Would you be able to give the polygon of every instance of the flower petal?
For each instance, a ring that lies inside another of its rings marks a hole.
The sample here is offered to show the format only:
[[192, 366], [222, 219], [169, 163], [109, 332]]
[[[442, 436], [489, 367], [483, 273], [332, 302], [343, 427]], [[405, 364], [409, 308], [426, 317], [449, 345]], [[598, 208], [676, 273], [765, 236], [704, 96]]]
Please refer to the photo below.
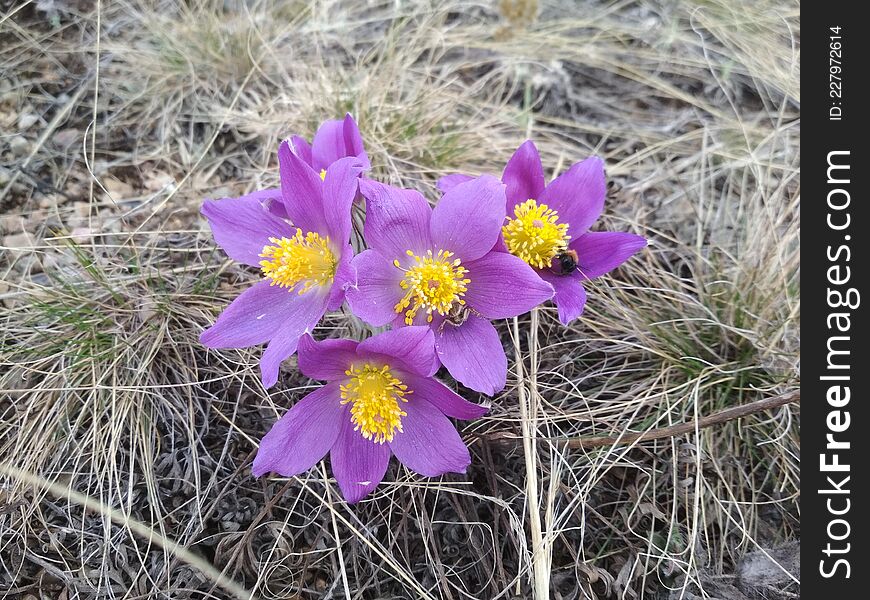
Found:
[[559, 319], [563, 325], [567, 325], [582, 314], [586, 301], [586, 291], [582, 284], [583, 276], [579, 270], [567, 275], [557, 275], [542, 269], [538, 274], [553, 285], [555, 292], [553, 300], [557, 307]]
[[540, 201], [559, 213], [559, 223], [569, 223], [568, 235], [572, 241], [584, 233], [598, 218], [602, 212], [606, 195], [606, 182], [604, 172], [604, 162], [598, 157], [594, 156], [573, 165], [570, 169], [551, 182], [540, 195]]
[[322, 190], [322, 181], [318, 173], [301, 158], [291, 151], [288, 143], [284, 140], [279, 147], [279, 165], [282, 195], [287, 213], [292, 223], [305, 232], [325, 233], [330, 230], [324, 212]]
[[264, 190], [237, 198], [225, 198], [217, 201], [211, 200], [204, 200], [201, 211], [209, 223], [216, 241], [232, 259], [247, 265], [258, 266], [262, 259], [259, 255], [263, 250], [264, 246], [269, 244], [269, 237], [292, 237], [295, 232], [294, 228], [270, 212], [263, 203], [270, 198], [269, 192], [275, 193], [271, 190]]
[[609, 272], [623, 263], [647, 244], [646, 238], [634, 234], [619, 232], [586, 232], [571, 244], [571, 249], [577, 251], [578, 257], [578, 268], [586, 279], [591, 279]]
[[298, 348], [298, 367], [303, 374], [311, 379], [331, 381], [347, 378], [345, 373], [358, 357], [356, 351], [358, 342], [347, 339], [327, 339], [319, 342], [313, 339], [308, 333], [300, 337]]
[[471, 462], [468, 450], [452, 423], [448, 419], [440, 410], [428, 401], [418, 398], [411, 394], [407, 403], [402, 404], [402, 408], [407, 414], [402, 420], [403, 431], [396, 433], [389, 445], [391, 450], [406, 467], [424, 476], [433, 477], [448, 472], [465, 473], [467, 467]]
[[438, 179], [435, 187], [443, 193], [445, 193], [453, 187], [461, 183], [473, 180], [473, 176], [458, 173], [444, 176]]
[[263, 438], [253, 463], [252, 473], [257, 478], [269, 472], [274, 472], [287, 477], [299, 474], [311, 468], [333, 447], [339, 435], [346, 407], [341, 404], [339, 385], [337, 382], [328, 384], [305, 396], [280, 418]]
[[506, 185], [507, 213], [512, 215], [514, 206], [529, 199], [539, 199], [545, 187], [545, 179], [540, 156], [536, 146], [531, 140], [526, 140], [514, 153], [504, 169], [502, 180]]
[[354, 314], [371, 325], [379, 327], [390, 323], [397, 315], [394, 308], [403, 295], [399, 282], [403, 279], [402, 272], [375, 250], [366, 250], [354, 257], [351, 263], [356, 279], [346, 286], [346, 298], [351, 309]]
[[445, 193], [433, 211], [431, 222], [431, 235], [435, 250], [448, 250], [455, 253], [463, 262], [479, 258], [492, 249], [499, 237], [505, 218], [505, 186], [493, 176], [484, 175], [470, 181], [456, 185]]
[[247, 289], [232, 302], [220, 315], [215, 323], [200, 335], [200, 342], [210, 348], [242, 348], [263, 343], [271, 339], [297, 300], [296, 294], [278, 286], [271, 286], [269, 281], [261, 280]]
[[327, 303], [328, 294], [318, 289], [313, 289], [301, 295], [296, 292], [283, 291], [296, 299], [293, 304], [286, 312], [283, 321], [275, 331], [261, 358], [260, 364], [262, 381], [265, 387], [269, 388], [277, 382], [280, 363], [290, 356], [296, 351], [299, 339], [304, 334], [312, 331], [325, 312]]
[[431, 248], [429, 229], [432, 210], [425, 198], [416, 191], [397, 188], [369, 180], [361, 180], [359, 184], [361, 193], [366, 199], [366, 220], [364, 228], [365, 239], [369, 246], [391, 261], [396, 258], [402, 261], [408, 260], [407, 249], [420, 255]]
[[356, 123], [351, 115], [347, 114], [343, 120], [330, 120], [323, 122], [316, 132], [312, 142], [312, 165], [316, 171], [329, 168], [332, 163], [344, 157], [359, 157], [365, 168], [370, 168], [369, 160], [364, 149], [363, 141]]
[[472, 315], [462, 325], [454, 326], [448, 323], [436, 335], [436, 349], [441, 362], [455, 379], [467, 387], [488, 395], [492, 395], [503, 389], [506, 383], [507, 361], [498, 333], [488, 320]]
[[344, 125], [344, 132], [345, 144], [349, 155], [357, 157], [362, 164], [364, 169], [366, 170], [371, 168], [371, 164], [364, 147], [363, 139], [357, 124], [351, 114], [347, 113], [343, 121]]
[[307, 164], [313, 168], [312, 153], [311, 145], [305, 139], [297, 135], [295, 135], [290, 138], [291, 151], [302, 159]]
[[498, 252], [491, 252], [481, 258], [467, 264], [469, 282], [465, 296], [466, 303], [482, 316], [491, 319], [507, 318], [522, 314], [552, 297], [554, 292], [551, 286], [540, 278], [536, 272], [523, 260], [510, 254]]
[[348, 283], [355, 281], [356, 273], [352, 266], [351, 262], [353, 257], [353, 248], [348, 244], [340, 254], [332, 285], [330, 289], [327, 307], [327, 311], [334, 311], [339, 309], [344, 302], [345, 298], [345, 291]]
[[389, 445], [376, 443], [363, 437], [360, 432], [355, 431], [348, 409], [342, 418], [342, 428], [337, 441], [331, 451], [331, 465], [333, 474], [346, 501], [351, 504], [356, 503], [373, 491], [382, 480], [386, 472], [391, 454]]
[[437, 371], [439, 364], [434, 345], [434, 334], [428, 326], [409, 326], [387, 331], [362, 341], [359, 345], [357, 351], [359, 356], [378, 355], [395, 359], [390, 363], [397, 363], [401, 368], [421, 376], [428, 377], [432, 375]]
[[430, 377], [422, 377], [417, 375], [402, 373], [400, 378], [409, 388], [416, 398], [426, 400], [447, 416], [459, 419], [468, 420], [479, 418], [488, 412], [489, 407], [472, 403], [468, 401], [442, 383]]
[[363, 168], [356, 157], [347, 157], [339, 160], [331, 164], [326, 172], [322, 187], [323, 211], [328, 228], [326, 232], [335, 243], [344, 245], [349, 242], [352, 225], [351, 220], [351, 208], [357, 193], [359, 176]]

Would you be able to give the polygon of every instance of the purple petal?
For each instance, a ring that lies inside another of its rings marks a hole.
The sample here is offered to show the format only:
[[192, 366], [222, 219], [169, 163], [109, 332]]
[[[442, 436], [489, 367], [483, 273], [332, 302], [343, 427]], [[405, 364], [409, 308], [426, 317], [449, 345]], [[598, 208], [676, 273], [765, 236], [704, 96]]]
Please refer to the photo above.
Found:
[[290, 139], [291, 150], [307, 164], [313, 168], [312, 151], [311, 146], [305, 139], [297, 135], [293, 135]]
[[492, 252], [479, 259], [467, 264], [468, 272], [467, 277], [471, 280], [467, 287], [465, 298], [467, 304], [482, 316], [491, 319], [507, 318], [522, 314], [552, 297], [554, 292], [551, 286], [540, 278], [536, 272], [522, 259], [507, 253]]
[[351, 262], [353, 257], [353, 248], [348, 244], [340, 254], [332, 285], [330, 289], [327, 307], [327, 311], [334, 311], [339, 309], [345, 300], [345, 290], [348, 284], [355, 280], [356, 274]]
[[557, 307], [559, 319], [563, 325], [567, 325], [582, 314], [586, 301], [586, 292], [582, 284], [583, 276], [579, 270], [567, 275], [557, 275], [542, 269], [538, 274], [553, 285], [555, 292], [553, 300]]
[[603, 160], [594, 156], [575, 164], [567, 171], [550, 183], [540, 195], [540, 201], [559, 213], [559, 223], [569, 223], [568, 235], [572, 241], [585, 232], [599, 217], [603, 209], [606, 193], [606, 185]]
[[469, 402], [440, 382], [430, 377], [422, 377], [410, 374], [402, 374], [401, 379], [408, 386], [415, 398], [426, 400], [447, 416], [459, 419], [468, 420], [479, 418], [488, 412], [489, 407], [476, 404]]
[[348, 155], [357, 157], [360, 161], [364, 169], [370, 169], [371, 165], [364, 147], [363, 139], [358, 127], [352, 115], [348, 113], [344, 119], [344, 130], [345, 144]]
[[390, 323], [397, 315], [394, 308], [404, 293], [398, 283], [403, 279], [403, 273], [375, 250], [366, 250], [353, 258], [351, 265], [356, 274], [356, 281], [348, 284], [346, 288], [346, 298], [353, 313], [358, 317], [371, 325], [379, 327]]
[[331, 451], [331, 465], [333, 474], [346, 501], [351, 504], [356, 503], [373, 491], [382, 480], [386, 472], [391, 454], [389, 445], [375, 443], [364, 438], [354, 427], [348, 410], [343, 418], [342, 428], [337, 441]]
[[498, 333], [488, 320], [472, 315], [461, 326], [454, 326], [448, 323], [436, 335], [436, 349], [441, 362], [455, 379], [467, 387], [488, 395], [493, 395], [505, 387], [507, 372], [507, 360]]
[[331, 381], [347, 378], [345, 373], [358, 357], [356, 351], [358, 342], [347, 339], [329, 339], [317, 342], [308, 333], [300, 338], [298, 348], [298, 367], [303, 374], [311, 379]]
[[609, 272], [623, 263], [647, 244], [646, 239], [635, 234], [619, 232], [586, 232], [571, 244], [571, 249], [578, 252], [578, 268], [588, 280]]
[[435, 249], [453, 251], [463, 262], [479, 258], [491, 250], [497, 241], [505, 218], [505, 186], [498, 180], [491, 176], [485, 175], [455, 186], [445, 193], [433, 211], [431, 222], [431, 235]]
[[458, 184], [473, 180], [473, 176], [458, 173], [444, 176], [438, 179], [435, 187], [443, 193], [445, 193]]
[[364, 235], [369, 247], [377, 251], [390, 261], [397, 259], [404, 262], [408, 260], [407, 249], [419, 255], [432, 248], [429, 231], [432, 209], [422, 195], [415, 191], [392, 187], [370, 180], [361, 180], [359, 184], [361, 193], [366, 199], [366, 220], [364, 228]]
[[359, 344], [357, 352], [359, 356], [378, 355], [392, 358], [391, 363], [418, 375], [429, 377], [437, 371], [439, 365], [434, 346], [434, 334], [428, 326], [408, 326], [384, 332], [363, 341]]
[[401, 408], [408, 414], [402, 420], [403, 431], [396, 433], [389, 445], [391, 450], [402, 463], [411, 470], [424, 476], [433, 477], [448, 472], [464, 473], [470, 462], [469, 452], [453, 425], [443, 413], [432, 404], [411, 394]]
[[318, 129], [312, 141], [312, 164], [316, 171], [328, 169], [330, 165], [341, 158], [350, 157], [359, 157], [366, 168], [370, 168], [370, 164], [364, 149], [362, 137], [354, 120], [348, 113], [343, 120], [326, 120]]
[[293, 224], [305, 232], [326, 233], [330, 228], [324, 213], [322, 190], [322, 181], [318, 173], [290, 150], [289, 144], [285, 141], [279, 146], [279, 166], [283, 199], [288, 216]]
[[502, 180], [506, 185], [507, 213], [512, 214], [514, 206], [529, 199], [539, 199], [545, 187], [545, 180], [540, 155], [532, 140], [527, 140], [517, 149], [507, 164], [503, 173]]
[[286, 477], [296, 475], [310, 469], [332, 448], [338, 438], [346, 408], [341, 403], [339, 385], [337, 382], [328, 384], [305, 396], [279, 419], [261, 441], [258, 451], [253, 463], [252, 473], [257, 478], [269, 472], [275, 472]]
[[209, 222], [216, 241], [232, 259], [247, 265], [258, 266], [262, 259], [259, 255], [269, 243], [269, 237], [292, 237], [295, 233], [295, 229], [272, 213], [264, 206], [263, 201], [270, 197], [264, 193], [272, 190], [265, 190], [237, 198], [227, 198], [215, 201], [205, 200], [200, 210]]
[[298, 300], [298, 294], [277, 286], [271, 286], [269, 281], [261, 280], [246, 290], [231, 303], [220, 315], [214, 325], [204, 331], [200, 337], [200, 343], [211, 348], [242, 348], [266, 342], [273, 337], [279, 325], [283, 322]]
[[283, 320], [271, 339], [262, 356], [260, 363], [262, 380], [265, 387], [269, 388], [277, 382], [279, 368], [281, 363], [295, 352], [300, 338], [304, 334], [312, 331], [325, 312], [327, 303], [328, 294], [318, 289], [313, 289], [301, 295], [296, 292], [284, 292], [296, 298], [293, 305], [286, 313]]
[[289, 219], [284, 205], [283, 198], [280, 188], [274, 188], [260, 191], [250, 195], [260, 195], [264, 208], [274, 216], [285, 221]]
[[359, 177], [362, 167], [357, 158], [349, 157], [337, 161], [331, 164], [327, 170], [322, 186], [323, 210], [328, 228], [326, 232], [335, 243], [344, 245], [349, 242], [352, 225], [351, 220], [351, 207], [357, 194]]

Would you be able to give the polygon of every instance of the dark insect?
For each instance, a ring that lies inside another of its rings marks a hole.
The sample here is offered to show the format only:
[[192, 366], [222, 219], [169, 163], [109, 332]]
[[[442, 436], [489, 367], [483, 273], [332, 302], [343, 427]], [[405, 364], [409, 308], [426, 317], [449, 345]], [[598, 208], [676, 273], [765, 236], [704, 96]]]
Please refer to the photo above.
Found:
[[552, 260], [549, 269], [552, 273], [559, 275], [567, 275], [575, 271], [578, 265], [578, 256], [576, 251], [569, 249], [556, 255]]
[[444, 319], [441, 323], [438, 328], [439, 333], [443, 332], [445, 325], [449, 324], [452, 326], [457, 327], [465, 323], [473, 312], [478, 312], [464, 304], [455, 303], [451, 307]]
[[607, 198], [611, 200], [616, 198], [622, 190], [622, 185], [614, 180], [608, 180], [607, 185]]

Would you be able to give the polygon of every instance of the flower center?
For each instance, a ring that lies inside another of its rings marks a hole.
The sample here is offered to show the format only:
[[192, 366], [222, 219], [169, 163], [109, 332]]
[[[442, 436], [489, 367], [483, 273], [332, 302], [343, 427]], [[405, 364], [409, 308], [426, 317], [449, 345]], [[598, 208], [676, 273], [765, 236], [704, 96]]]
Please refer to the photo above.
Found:
[[548, 267], [555, 256], [567, 249], [568, 241], [567, 233], [568, 223], [558, 223], [558, 213], [552, 210], [545, 204], [539, 204], [533, 199], [529, 199], [514, 208], [514, 218], [508, 218], [508, 222], [502, 228], [503, 237], [509, 252], [522, 259], [530, 265], [540, 269]]
[[321, 169], [320, 173], [319, 174], [322, 181], [324, 181], [327, 173], [326, 169]]
[[350, 378], [345, 384], [340, 386], [342, 405], [351, 403], [351, 417], [355, 431], [360, 431], [364, 438], [380, 444], [393, 440], [396, 431], [403, 432], [401, 420], [407, 413], [401, 410], [399, 402], [407, 402], [404, 396], [411, 393], [403, 383], [393, 375], [388, 366], [378, 366], [366, 363], [362, 365], [353, 365], [344, 373]]
[[259, 256], [265, 259], [260, 264], [264, 276], [271, 280], [271, 285], [290, 288], [299, 287], [298, 294], [303, 294], [316, 285], [322, 286], [331, 283], [336, 271], [337, 259], [329, 244], [329, 237], [322, 237], [313, 231], [303, 235], [301, 228], [297, 230], [292, 238], [268, 238], [273, 245], [266, 245]]
[[433, 320], [433, 311], [445, 316], [455, 303], [466, 304], [462, 297], [466, 291], [470, 279], [465, 278], [467, 271], [461, 264], [460, 259], [451, 260], [452, 252], [440, 250], [435, 254], [430, 250], [422, 257], [414, 254], [411, 250], [406, 250], [407, 255], [413, 258], [414, 264], [407, 269], [403, 269], [398, 259], [394, 261], [394, 265], [406, 273], [400, 284], [406, 295], [393, 307], [396, 313], [405, 313], [405, 324], [411, 325], [418, 312], [422, 309], [427, 313], [427, 323]]

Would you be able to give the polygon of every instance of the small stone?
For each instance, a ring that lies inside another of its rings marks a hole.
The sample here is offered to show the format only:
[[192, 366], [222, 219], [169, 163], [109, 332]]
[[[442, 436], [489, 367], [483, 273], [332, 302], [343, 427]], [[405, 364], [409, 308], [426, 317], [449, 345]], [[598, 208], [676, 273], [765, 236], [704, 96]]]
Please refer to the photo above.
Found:
[[25, 155], [29, 152], [30, 148], [30, 142], [24, 137], [19, 135], [12, 138], [10, 142], [10, 148], [14, 156], [20, 157]]
[[3, 246], [8, 254], [8, 259], [16, 271], [30, 274], [42, 272], [42, 265], [37, 254], [34, 250], [36, 243], [34, 237], [28, 232], [15, 233], [17, 234], [8, 235], [3, 238]]
[[93, 233], [91, 229], [87, 227], [77, 227], [70, 230], [70, 235], [75, 242], [80, 243], [88, 241], [93, 237]]
[[78, 201], [73, 203], [73, 212], [75, 216], [81, 218], [85, 219], [89, 217], [90, 213], [90, 207], [89, 203], [85, 202]]
[[114, 199], [122, 199], [133, 195], [133, 189], [131, 185], [118, 179], [111, 177], [107, 177], [101, 182], [105, 188]]
[[10, 289], [10, 285], [4, 281], [0, 281], [0, 303], [7, 308], [10, 309], [14, 308], [17, 303], [16, 298], [17, 294]]
[[19, 130], [24, 131], [30, 129], [34, 125], [40, 120], [39, 116], [33, 113], [25, 112], [20, 115], [18, 119], [18, 126]]
[[158, 171], [154, 171], [148, 175], [144, 183], [146, 188], [151, 191], [158, 191], [175, 185], [175, 178], [170, 174]]
[[143, 301], [138, 308], [138, 313], [139, 321], [143, 324], [148, 321], [157, 314], [155, 308], [153, 301]]
[[22, 232], [4, 236], [3, 241], [3, 246], [8, 249], [20, 253], [32, 251], [35, 241], [33, 237], [30, 233], [24, 231]]
[[14, 233], [23, 231], [25, 227], [25, 220], [23, 216], [19, 215], [3, 215], [0, 219], [0, 230], [6, 233]]
[[78, 129], [73, 128], [69, 129], [65, 129], [58, 132], [53, 136], [52, 141], [57, 147], [65, 149], [68, 148], [74, 144], [81, 141], [81, 133]]
[[53, 209], [61, 205], [65, 202], [65, 198], [57, 194], [45, 194], [39, 201], [39, 207], [46, 209]]

